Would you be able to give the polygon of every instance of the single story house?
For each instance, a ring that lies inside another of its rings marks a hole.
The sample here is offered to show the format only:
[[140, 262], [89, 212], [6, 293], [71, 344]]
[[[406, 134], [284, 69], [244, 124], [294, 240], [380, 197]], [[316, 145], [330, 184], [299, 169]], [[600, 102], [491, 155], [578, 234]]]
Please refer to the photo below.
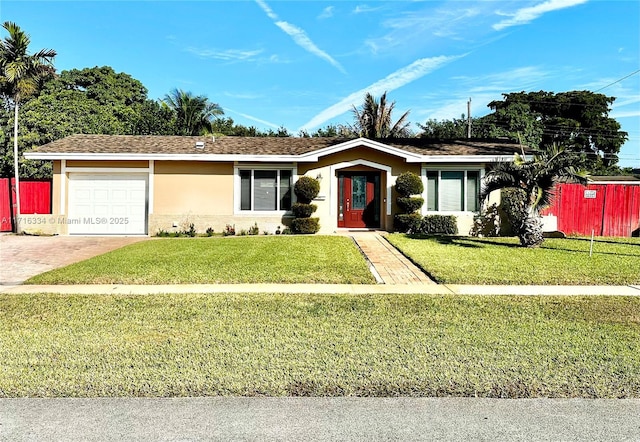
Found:
[[210, 227], [219, 233], [228, 225], [235, 225], [236, 229], [247, 229], [256, 223], [261, 231], [274, 232], [278, 226], [284, 227], [291, 219], [290, 207], [295, 200], [293, 187], [298, 177], [306, 175], [320, 180], [320, 193], [315, 202], [322, 233], [361, 228], [392, 230], [396, 207], [395, 180], [401, 172], [411, 171], [421, 176], [425, 184], [423, 214], [451, 214], [458, 217], [458, 227], [461, 234], [468, 232], [479, 208], [478, 193], [487, 165], [496, 161], [510, 161], [520, 145], [498, 140], [489, 141], [481, 140], [431, 141], [417, 138], [384, 140], [335, 138], [87, 135], [73, 135], [36, 148], [24, 154], [26, 158], [53, 161], [53, 202], [51, 215], [32, 215], [44, 219], [23, 223], [25, 230], [39, 230], [45, 233], [89, 235], [154, 235], [160, 230], [179, 230], [193, 223], [200, 233]]

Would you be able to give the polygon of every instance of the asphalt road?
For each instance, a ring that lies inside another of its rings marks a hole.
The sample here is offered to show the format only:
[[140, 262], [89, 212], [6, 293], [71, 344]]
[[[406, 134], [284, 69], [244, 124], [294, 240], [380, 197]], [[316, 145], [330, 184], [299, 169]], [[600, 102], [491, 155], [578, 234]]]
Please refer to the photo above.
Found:
[[313, 441], [418, 441], [424, 440], [467, 441], [640, 441], [640, 400], [616, 400], [548, 399], [514, 400], [458, 398], [178, 398], [156, 399], [133, 398], [65, 399], [0, 399], [0, 440], [5, 441]]

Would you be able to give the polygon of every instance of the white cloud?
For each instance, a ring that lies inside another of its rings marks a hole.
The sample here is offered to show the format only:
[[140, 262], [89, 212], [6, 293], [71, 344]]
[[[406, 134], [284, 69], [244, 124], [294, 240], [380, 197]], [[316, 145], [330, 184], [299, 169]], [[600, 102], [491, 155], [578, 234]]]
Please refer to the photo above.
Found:
[[249, 120], [257, 122], [277, 129], [281, 126], [276, 124], [275, 124], [244, 113], [238, 112], [232, 109], [225, 107], [223, 108], [225, 112], [230, 112], [237, 115], [241, 116]]
[[309, 130], [317, 127], [329, 120], [351, 110], [353, 106], [362, 101], [366, 93], [370, 93], [375, 96], [380, 95], [385, 92], [389, 92], [399, 88], [416, 80], [453, 61], [460, 59], [467, 54], [456, 56], [443, 56], [419, 59], [411, 64], [364, 88], [351, 94], [339, 102], [322, 111], [299, 129], [302, 130]]
[[187, 47], [187, 51], [202, 58], [208, 58], [229, 61], [238, 61], [249, 60], [254, 58], [263, 52], [262, 50], [251, 50], [253, 51], [230, 49], [225, 50], [205, 49], [191, 47]]
[[463, 40], [468, 39], [475, 41], [480, 33], [486, 33], [486, 21], [490, 12], [494, 7], [490, 8], [491, 2], [463, 2], [451, 1], [441, 5], [437, 5], [433, 2], [423, 2], [414, 10], [394, 10], [393, 15], [383, 20], [382, 27], [388, 31], [383, 34], [372, 36], [366, 40], [365, 44], [373, 54], [395, 51], [401, 47], [433, 47], [440, 44], [440, 40], [445, 39]]
[[324, 8], [322, 12], [318, 17], [320, 19], [325, 19], [333, 17], [335, 8], [334, 6], [329, 6], [325, 8]]
[[492, 28], [498, 31], [510, 27], [529, 23], [546, 13], [586, 3], [589, 0], [549, 0], [537, 5], [520, 9], [513, 13], [508, 14], [504, 13], [497, 13], [511, 17], [493, 25]]
[[347, 73], [339, 62], [334, 59], [327, 53], [316, 46], [303, 30], [294, 25], [284, 21], [279, 21], [275, 24], [282, 29], [286, 33], [291, 36], [296, 43], [301, 47], [312, 54], [328, 62], [342, 72]]
[[354, 8], [353, 13], [356, 14], [360, 14], [365, 13], [374, 12], [382, 8], [380, 7], [372, 7], [368, 5], [364, 4], [363, 5], [359, 5]]
[[263, 9], [269, 18], [273, 20], [276, 25], [293, 39], [295, 43], [310, 53], [328, 62], [342, 72], [347, 73], [341, 64], [327, 53], [318, 47], [308, 36], [304, 30], [288, 22], [280, 20], [273, 10], [262, 0], [255, 0], [258, 5]]

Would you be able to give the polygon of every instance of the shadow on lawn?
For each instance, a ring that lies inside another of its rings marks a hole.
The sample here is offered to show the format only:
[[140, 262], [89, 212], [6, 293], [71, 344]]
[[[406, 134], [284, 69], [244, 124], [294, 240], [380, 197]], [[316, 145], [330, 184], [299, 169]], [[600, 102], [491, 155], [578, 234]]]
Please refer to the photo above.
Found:
[[[640, 247], [640, 243], [627, 242], [621, 241], [615, 241], [600, 239], [594, 239], [594, 244], [597, 243], [604, 243], [618, 245], [635, 246]], [[591, 242], [591, 238], [573, 237], [567, 237], [563, 239], [572, 241]]]
[[445, 245], [451, 245], [466, 248], [485, 248], [485, 245], [500, 246], [509, 248], [520, 247], [519, 244], [501, 243], [474, 237], [466, 237], [442, 235], [413, 235], [407, 234], [406, 236], [411, 239], [422, 240], [434, 240], [440, 244]]
[[[446, 235], [414, 235], [406, 234], [408, 238], [419, 240], [433, 240], [442, 245], [449, 245], [466, 248], [484, 248], [487, 246], [499, 247], [513, 249], [527, 249], [518, 243], [508, 243], [475, 237], [448, 236]], [[589, 250], [571, 249], [569, 248], [545, 246], [544, 243], [538, 248], [548, 250], [555, 250], [576, 253], [589, 253]], [[634, 254], [614, 252], [606, 252], [595, 249], [593, 254], [620, 256], [626, 256], [635, 257], [639, 255]], [[640, 246], [640, 244], [602, 240], [594, 240], [594, 244], [603, 243], [618, 245], [625, 245]], [[563, 238], [563, 240], [590, 242], [590, 238]]]

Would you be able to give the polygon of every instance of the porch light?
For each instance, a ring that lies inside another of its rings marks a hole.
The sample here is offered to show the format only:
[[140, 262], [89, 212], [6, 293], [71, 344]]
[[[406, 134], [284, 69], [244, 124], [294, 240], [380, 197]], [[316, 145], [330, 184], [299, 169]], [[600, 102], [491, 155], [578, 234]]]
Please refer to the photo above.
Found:
[[318, 173], [316, 177], [317, 182], [318, 181], [322, 181], [323, 178], [321, 173]]

